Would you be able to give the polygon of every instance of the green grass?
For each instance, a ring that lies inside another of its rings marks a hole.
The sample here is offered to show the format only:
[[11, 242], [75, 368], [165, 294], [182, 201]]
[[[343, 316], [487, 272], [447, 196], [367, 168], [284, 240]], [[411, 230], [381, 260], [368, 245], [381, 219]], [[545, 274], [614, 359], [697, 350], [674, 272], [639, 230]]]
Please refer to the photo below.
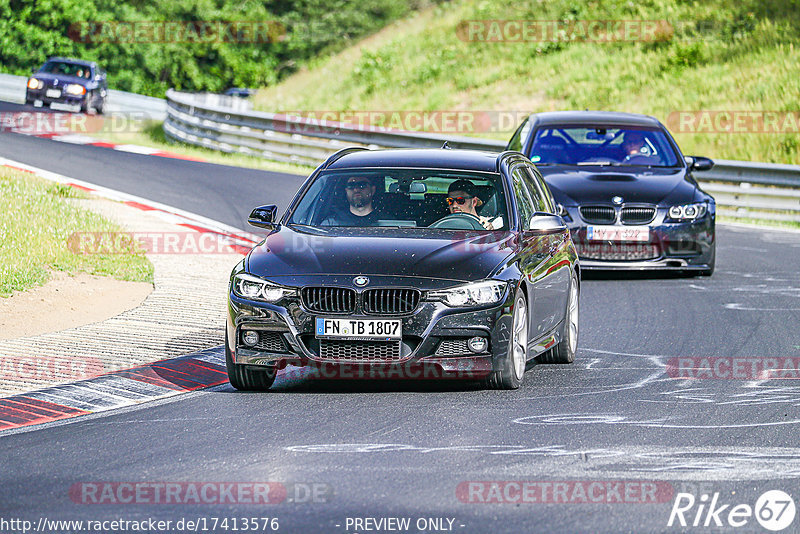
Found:
[[0, 231], [0, 296], [7, 297], [14, 291], [21, 291], [48, 282], [50, 271], [83, 272], [125, 280], [153, 282], [153, 267], [142, 252], [127, 254], [74, 254], [68, 247], [68, 240], [75, 232], [124, 232], [121, 227], [93, 212], [78, 206], [74, 199], [88, 197], [71, 187], [46, 181], [29, 174], [0, 167], [0, 210], [3, 214]]
[[300, 175], [307, 175], [313, 171], [313, 167], [295, 164], [270, 161], [259, 157], [243, 154], [227, 153], [183, 143], [173, 141], [165, 136], [161, 121], [151, 121], [136, 125], [133, 129], [123, 132], [108, 132], [104, 131], [85, 133], [89, 136], [119, 144], [132, 144], [150, 147], [184, 156], [218, 164], [258, 169]]
[[791, 221], [767, 220], [742, 217], [735, 217], [724, 215], [717, 215], [716, 221], [723, 224], [726, 223], [737, 223], [762, 227], [773, 227], [800, 230], [800, 222]]
[[[651, 0], [634, 3], [620, 0], [518, 2], [509, 0], [461, 0], [438, 5], [393, 25], [333, 57], [321, 59], [279, 84], [261, 90], [256, 98], [257, 109], [272, 111], [317, 110], [488, 110], [523, 113], [565, 109], [615, 110], [651, 114], [667, 124], [672, 112], [716, 110], [745, 111], [800, 111], [800, 0], [710, 0], [702, 3], [679, 0]], [[474, 42], [460, 39], [456, 30], [463, 21], [490, 19], [541, 21], [566, 20], [668, 20], [674, 29], [660, 33], [661, 41], [600, 43], [574, 41], [552, 42]], [[680, 133], [671, 128], [685, 154], [702, 155], [714, 158], [800, 164], [800, 136], [797, 132], [786, 134]], [[481, 135], [506, 140], [512, 132], [511, 126]]]

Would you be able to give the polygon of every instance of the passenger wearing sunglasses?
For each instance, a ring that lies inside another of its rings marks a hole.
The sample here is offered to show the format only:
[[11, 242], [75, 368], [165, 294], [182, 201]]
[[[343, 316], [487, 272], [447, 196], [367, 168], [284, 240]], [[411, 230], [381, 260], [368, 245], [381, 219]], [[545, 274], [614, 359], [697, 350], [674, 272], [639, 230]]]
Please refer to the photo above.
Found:
[[377, 188], [369, 178], [356, 176], [348, 178], [344, 185], [346, 195], [349, 209], [334, 213], [321, 224], [324, 226], [374, 226], [378, 219], [377, 214], [374, 210], [373, 205], [373, 198]]
[[492, 218], [478, 215], [477, 208], [481, 206], [483, 202], [477, 195], [477, 189], [471, 181], [465, 179], [461, 179], [454, 182], [449, 186], [446, 200], [450, 214], [462, 213], [475, 216], [487, 230], [490, 230], [502, 228], [503, 224], [502, 217]]

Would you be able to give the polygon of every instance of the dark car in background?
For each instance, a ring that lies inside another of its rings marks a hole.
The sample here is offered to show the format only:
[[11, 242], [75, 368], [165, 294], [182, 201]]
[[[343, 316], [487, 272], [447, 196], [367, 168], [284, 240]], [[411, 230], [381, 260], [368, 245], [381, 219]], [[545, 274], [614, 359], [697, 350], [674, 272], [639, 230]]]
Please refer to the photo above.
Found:
[[628, 113], [583, 111], [535, 113], [522, 122], [506, 148], [523, 152], [541, 172], [560, 208], [560, 213], [570, 228], [583, 268], [593, 269], [674, 270], [711, 276], [715, 265], [715, 202], [713, 197], [702, 190], [693, 176], [693, 171], [712, 169], [713, 163], [709, 158], [683, 156], [677, 144], [663, 124], [653, 117]]
[[81, 111], [85, 113], [93, 110], [99, 113], [103, 113], [108, 92], [106, 73], [93, 62], [67, 58], [51, 57], [28, 79], [25, 100], [25, 104], [49, 106], [54, 103], [80, 107]]
[[253, 96], [257, 93], [257, 89], [247, 88], [229, 88], [225, 90], [223, 94], [229, 96], [233, 96], [241, 98], [249, 98]]
[[[353, 148], [340, 151], [314, 170], [279, 221], [275, 205], [254, 209], [249, 224], [269, 230], [268, 235], [231, 271], [225, 349], [229, 382], [239, 390], [264, 390], [271, 386], [278, 370], [287, 366], [354, 366], [358, 369], [386, 369], [387, 377], [458, 377], [482, 379], [491, 388], [518, 388], [530, 358], [547, 363], [572, 363], [578, 340], [579, 263], [569, 234], [539, 173], [523, 154], [440, 149], [414, 150], [370, 150]], [[420, 368], [435, 369], [435, 374], [418, 374]]]

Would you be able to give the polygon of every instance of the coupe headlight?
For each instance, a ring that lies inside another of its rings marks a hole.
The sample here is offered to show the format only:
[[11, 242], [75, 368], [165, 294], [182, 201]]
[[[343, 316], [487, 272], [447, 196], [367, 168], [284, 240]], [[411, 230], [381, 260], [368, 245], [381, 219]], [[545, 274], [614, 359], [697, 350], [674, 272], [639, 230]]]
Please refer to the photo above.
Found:
[[70, 84], [66, 86], [65, 92], [72, 95], [82, 95], [86, 93], [86, 88], [79, 84]]
[[428, 295], [428, 299], [440, 301], [451, 307], [462, 307], [487, 305], [500, 303], [506, 291], [507, 283], [499, 281], [488, 280], [485, 281], [467, 284], [453, 288], [444, 290], [431, 291]]
[[28, 80], [27, 87], [30, 89], [40, 89], [45, 85], [42, 81], [35, 78], [31, 78]]
[[285, 297], [296, 294], [296, 290], [276, 285], [254, 276], [246, 274], [239, 274], [234, 277], [233, 286], [233, 293], [238, 296], [246, 299], [263, 301], [272, 303], [276, 302]]
[[670, 206], [668, 213], [668, 219], [675, 220], [694, 220], [703, 217], [707, 211], [707, 207], [705, 203], [693, 203], [693, 204]]

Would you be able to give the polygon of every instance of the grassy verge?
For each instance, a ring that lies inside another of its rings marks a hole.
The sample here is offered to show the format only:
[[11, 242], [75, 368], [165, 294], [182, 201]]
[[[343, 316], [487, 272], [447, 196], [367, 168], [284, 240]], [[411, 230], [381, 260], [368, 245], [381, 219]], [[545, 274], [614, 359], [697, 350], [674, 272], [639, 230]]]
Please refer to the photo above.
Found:
[[800, 230], [800, 222], [768, 220], [740, 217], [736, 217], [717, 215], [716, 221], [723, 224], [726, 223], [736, 223], [762, 227], [788, 228], [789, 229]]
[[[277, 85], [261, 90], [256, 98], [257, 109], [272, 111], [439, 110], [534, 112], [564, 109], [615, 110], [651, 114], [669, 125], [685, 153], [715, 158], [800, 164], [800, 137], [797, 126], [788, 125], [788, 133], [706, 133], [688, 125], [688, 132], [679, 132], [676, 111], [772, 111], [797, 113], [800, 100], [800, 5], [797, 0], [759, 0], [688, 2], [681, 0], [655, 0], [643, 2], [553, 0], [523, 3], [510, 0], [460, 0], [442, 4], [397, 23], [333, 57], [322, 59]], [[474, 20], [553, 21], [667, 21], [670, 27], [653, 40], [622, 39], [615, 42], [593, 42], [572, 38], [517, 42], [496, 42], [465, 39], [461, 23]], [[491, 130], [457, 132], [507, 139], [516, 124], [497, 126]]]
[[0, 251], [0, 296], [7, 297], [14, 291], [21, 291], [47, 282], [49, 271], [81, 272], [112, 277], [122, 280], [141, 281], [153, 281], [153, 268], [143, 253], [126, 255], [120, 254], [95, 254], [81, 255], [72, 253], [68, 247], [68, 238], [75, 232], [117, 232], [124, 231], [121, 227], [93, 212], [77, 206], [71, 199], [88, 197], [73, 188], [49, 182], [29, 174], [0, 167], [0, 212], [4, 213], [0, 228], [0, 242], [4, 243]]
[[172, 141], [165, 136], [161, 122], [153, 121], [145, 123], [139, 128], [123, 132], [110, 132], [102, 131], [85, 134], [99, 139], [119, 144], [134, 144], [153, 148], [217, 164], [251, 168], [298, 175], [308, 175], [314, 168], [306, 166], [272, 161], [258, 157], [242, 154], [232, 154]]

